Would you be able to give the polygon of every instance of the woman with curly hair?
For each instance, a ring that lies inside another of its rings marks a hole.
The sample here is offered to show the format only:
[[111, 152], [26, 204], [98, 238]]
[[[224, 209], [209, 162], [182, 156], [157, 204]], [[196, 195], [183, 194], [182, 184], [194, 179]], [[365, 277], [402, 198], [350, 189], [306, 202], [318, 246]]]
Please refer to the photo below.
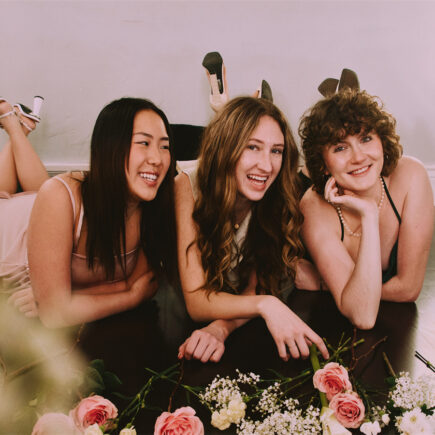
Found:
[[433, 232], [434, 211], [432, 190], [428, 176], [421, 162], [413, 158], [402, 156], [402, 148], [395, 130], [396, 121], [384, 108], [378, 98], [358, 89], [344, 88], [316, 103], [302, 118], [299, 130], [307, 168], [313, 184], [301, 200], [301, 209], [304, 215], [303, 239], [325, 285], [331, 292], [339, 309], [353, 324], [362, 329], [372, 328], [375, 323], [381, 299], [398, 302], [415, 301], [421, 291]]
[[179, 348], [179, 357], [196, 358], [202, 361], [218, 361], [223, 353], [225, 340], [232, 331], [254, 317], [262, 315], [276, 343], [280, 357], [287, 361], [289, 354], [294, 358], [309, 356], [308, 344], [316, 343], [326, 358], [327, 350], [321, 338], [314, 332], [281, 301], [288, 281], [294, 277], [296, 260], [302, 251], [299, 233], [302, 223], [302, 216], [298, 207], [299, 190], [297, 181], [298, 151], [287, 121], [281, 112], [269, 100], [241, 97], [228, 102], [205, 129], [197, 168], [178, 175], [175, 182], [176, 214], [180, 279], [188, 312], [195, 321], [214, 321], [206, 327], [193, 333]]

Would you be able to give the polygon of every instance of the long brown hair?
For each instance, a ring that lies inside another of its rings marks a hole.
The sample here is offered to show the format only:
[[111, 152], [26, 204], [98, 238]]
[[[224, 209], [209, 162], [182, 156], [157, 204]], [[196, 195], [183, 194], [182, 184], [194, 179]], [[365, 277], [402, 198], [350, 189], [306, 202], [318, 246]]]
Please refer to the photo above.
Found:
[[173, 198], [173, 182], [175, 171], [175, 161], [169, 122], [163, 112], [148, 100], [135, 98], [122, 98], [107, 105], [99, 114], [92, 134], [90, 170], [86, 175], [81, 187], [85, 218], [88, 230], [86, 249], [88, 266], [93, 269], [97, 259], [104, 269], [107, 279], [113, 279], [117, 259], [126, 275], [126, 259], [122, 254], [126, 249], [125, 222], [129, 193], [125, 170], [130, 151], [134, 118], [138, 112], [145, 110], [153, 110], [164, 122], [170, 143], [171, 163], [165, 178], [160, 187], [154, 200], [140, 202], [141, 214], [140, 243], [149, 263], [157, 275], [165, 274], [172, 281], [176, 275], [174, 207]]
[[237, 290], [227, 276], [231, 268], [232, 250], [234, 235], [232, 220], [234, 214], [237, 191], [235, 176], [235, 167], [252, 133], [263, 116], [270, 116], [278, 123], [284, 137], [284, 149], [281, 169], [276, 179], [261, 200], [253, 204], [252, 215], [247, 234], [240, 253], [244, 256], [239, 268], [240, 288], [246, 285], [251, 271], [256, 270], [258, 282], [257, 292], [279, 294], [280, 282], [284, 275], [294, 276], [296, 258], [302, 250], [299, 234], [303, 219], [298, 207], [299, 189], [297, 174], [299, 153], [287, 121], [281, 111], [268, 100], [246, 97], [242, 97], [231, 100], [208, 126], [204, 132], [199, 159], [198, 175], [198, 196], [193, 213], [193, 217], [198, 227], [197, 243], [201, 253], [202, 264], [205, 272], [205, 280], [204, 287], [211, 291]]

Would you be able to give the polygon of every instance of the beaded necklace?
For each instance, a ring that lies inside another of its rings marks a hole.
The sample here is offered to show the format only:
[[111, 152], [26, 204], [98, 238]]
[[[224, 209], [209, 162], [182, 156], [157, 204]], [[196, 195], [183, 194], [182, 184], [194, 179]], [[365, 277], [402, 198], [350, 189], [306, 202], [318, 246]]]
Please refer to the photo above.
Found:
[[[340, 220], [343, 226], [350, 235], [354, 237], [361, 237], [361, 232], [353, 231], [351, 230], [342, 213], [341, 207], [336, 205], [336, 209]], [[380, 210], [383, 204], [385, 195], [385, 189], [383, 181], [381, 175], [379, 178], [381, 186], [381, 196], [380, 200], [378, 204], [378, 210]]]

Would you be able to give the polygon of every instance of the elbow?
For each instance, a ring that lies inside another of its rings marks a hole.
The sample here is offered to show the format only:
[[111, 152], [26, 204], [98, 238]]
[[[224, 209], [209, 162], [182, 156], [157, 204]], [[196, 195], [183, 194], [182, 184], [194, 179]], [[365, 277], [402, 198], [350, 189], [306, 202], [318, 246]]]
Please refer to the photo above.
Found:
[[363, 330], [368, 330], [372, 329], [375, 325], [378, 313], [378, 309], [374, 310], [376, 311], [371, 312], [367, 312], [368, 310], [364, 312], [362, 311], [352, 313], [346, 316], [353, 325], [357, 328]]
[[201, 313], [201, 309], [195, 304], [191, 302], [186, 301], [186, 308], [189, 315], [191, 319], [195, 322], [203, 322], [209, 320]]
[[61, 310], [57, 309], [52, 309], [48, 307], [41, 306], [40, 303], [38, 309], [39, 318], [41, 322], [46, 328], [51, 329], [55, 329], [70, 326], [66, 321], [63, 315]]
[[373, 328], [376, 322], [376, 318], [368, 319], [364, 319], [360, 318], [362, 319], [352, 319], [351, 321], [353, 325], [357, 328], [361, 330], [369, 330]]
[[412, 303], [416, 302], [417, 299], [420, 293], [420, 291], [416, 292], [415, 291], [413, 292], [408, 292], [397, 299], [396, 302]]
[[40, 320], [43, 325], [44, 326], [49, 329], [54, 329], [61, 328], [66, 326], [63, 321], [56, 316], [44, 314], [40, 313], [39, 316]]

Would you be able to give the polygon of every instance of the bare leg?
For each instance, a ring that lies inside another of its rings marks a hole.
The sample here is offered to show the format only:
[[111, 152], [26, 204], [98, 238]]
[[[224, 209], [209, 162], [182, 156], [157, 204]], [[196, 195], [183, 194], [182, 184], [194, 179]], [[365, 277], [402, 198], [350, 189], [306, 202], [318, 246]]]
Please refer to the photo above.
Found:
[[9, 141], [0, 152], [0, 191], [5, 191], [11, 194], [15, 193], [17, 190], [17, 177], [13, 155], [11, 145]]
[[[1, 119], [1, 123], [3, 127], [9, 135], [10, 139], [10, 148], [13, 160], [16, 175], [14, 179], [19, 181], [24, 191], [37, 191], [40, 187], [49, 177], [47, 171], [27, 138], [28, 130], [22, 127], [17, 116], [12, 115]], [[9, 112], [13, 108], [5, 101], [0, 103], [0, 115]], [[26, 118], [26, 123], [31, 125], [31, 121]], [[8, 164], [10, 168], [10, 158]], [[29, 126], [34, 127], [34, 125]]]

